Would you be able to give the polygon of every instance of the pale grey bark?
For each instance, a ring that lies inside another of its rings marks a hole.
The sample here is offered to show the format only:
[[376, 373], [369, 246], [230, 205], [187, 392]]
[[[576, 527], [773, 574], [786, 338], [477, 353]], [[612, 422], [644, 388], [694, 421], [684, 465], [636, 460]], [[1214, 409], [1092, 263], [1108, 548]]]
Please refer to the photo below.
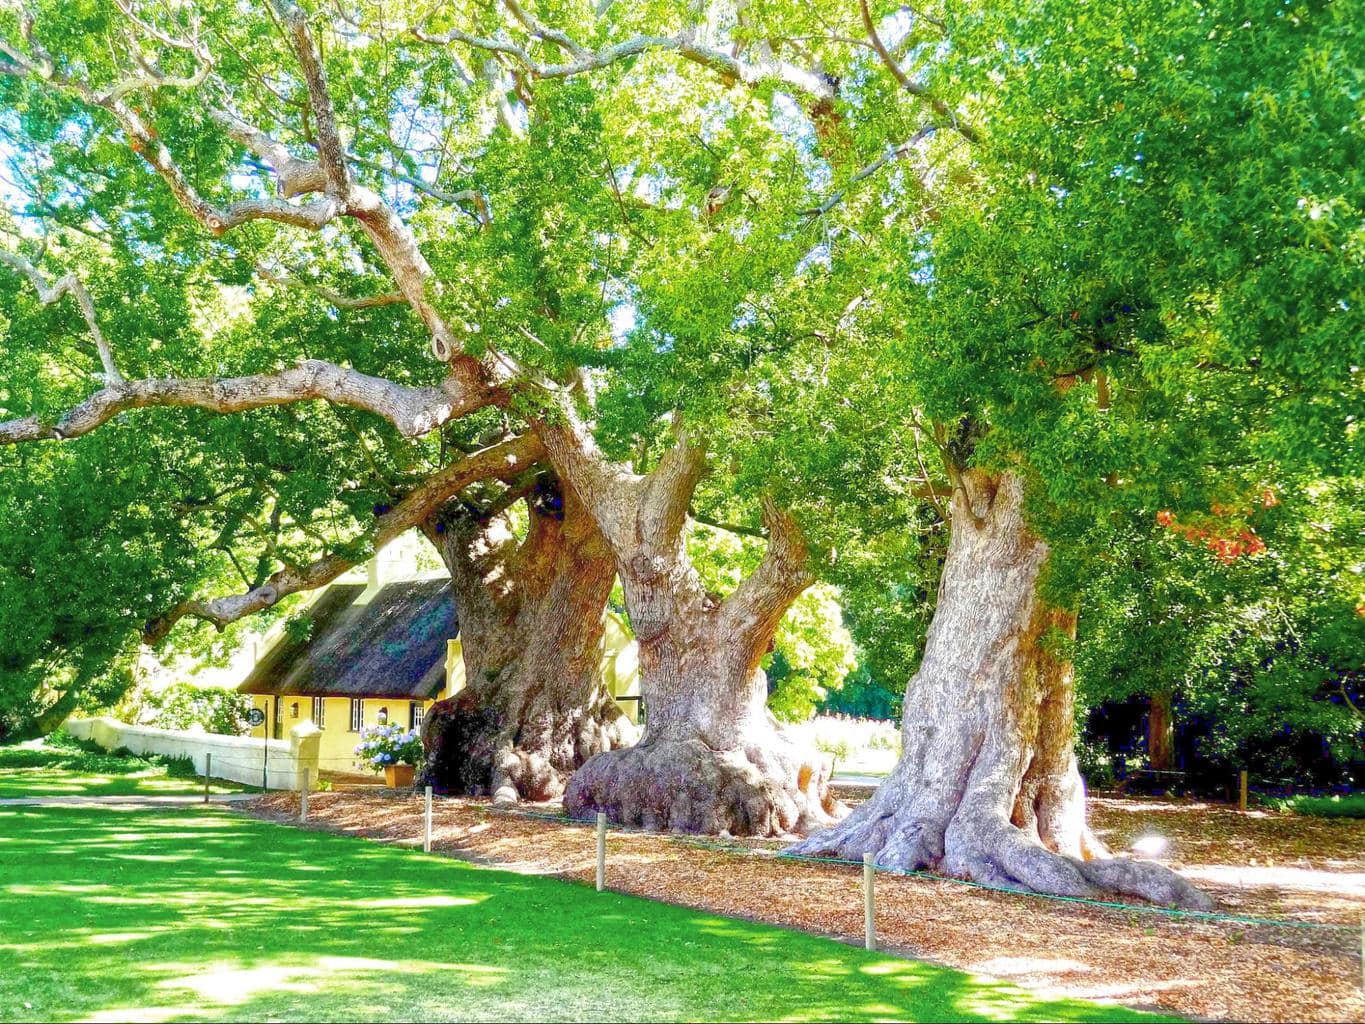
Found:
[[496, 400], [494, 389], [483, 377], [479, 365], [470, 361], [452, 365], [451, 373], [439, 387], [409, 387], [320, 360], [308, 360], [278, 373], [229, 378], [119, 380], [105, 387], [52, 423], [35, 416], [0, 422], [0, 444], [72, 438], [88, 433], [125, 411], [154, 407], [192, 407], [219, 413], [231, 413], [318, 399], [371, 412], [388, 420], [405, 436], [419, 436]]
[[413, 36], [424, 42], [441, 45], [458, 43], [511, 58], [522, 72], [534, 78], [553, 79], [585, 74], [647, 52], [673, 52], [686, 60], [712, 70], [726, 80], [755, 86], [771, 81], [821, 100], [833, 100], [836, 88], [827, 75], [777, 58], [770, 46], [763, 44], [756, 47], [755, 59], [741, 60], [732, 53], [704, 41], [695, 26], [670, 36], [638, 35], [593, 51], [575, 42], [560, 30], [551, 29], [539, 22], [530, 23], [524, 12], [511, 11], [533, 36], [554, 42], [571, 55], [572, 60], [558, 65], [536, 61], [525, 47], [505, 37], [482, 37], [454, 29], [439, 33], [427, 33], [420, 25], [411, 29]]
[[920, 669], [907, 687], [902, 731], [903, 751], [895, 770], [872, 796], [840, 825], [810, 837], [794, 851], [858, 859], [869, 851], [883, 867], [933, 870], [986, 883], [1069, 896], [1136, 895], [1164, 904], [1206, 907], [1210, 900], [1179, 876], [1159, 865], [1111, 857], [1085, 824], [1084, 788], [1073, 751], [1073, 685], [1071, 664], [1055, 643], [1074, 634], [1074, 615], [1046, 604], [1039, 595], [1040, 576], [1048, 558], [1048, 546], [1029, 530], [1024, 515], [1022, 479], [1009, 472], [996, 477], [972, 469], [961, 474], [952, 502], [952, 533], [938, 602]]
[[787, 737], [766, 709], [767, 686], [761, 663], [784, 613], [810, 582], [807, 551], [795, 521], [770, 503], [764, 503], [769, 545], [761, 565], [725, 600], [706, 592], [686, 550], [687, 508], [705, 468], [705, 450], [682, 434], [653, 471], [642, 476], [605, 459], [592, 440], [590, 430], [567, 404], [556, 423], [537, 426], [556, 468], [581, 496], [611, 547], [638, 645], [646, 720], [644, 736], [634, 748], [597, 755], [576, 772], [564, 795], [566, 809], [578, 815], [604, 811], [616, 822], [654, 829], [716, 833], [781, 835], [831, 822], [838, 809], [829, 789], [829, 759]]

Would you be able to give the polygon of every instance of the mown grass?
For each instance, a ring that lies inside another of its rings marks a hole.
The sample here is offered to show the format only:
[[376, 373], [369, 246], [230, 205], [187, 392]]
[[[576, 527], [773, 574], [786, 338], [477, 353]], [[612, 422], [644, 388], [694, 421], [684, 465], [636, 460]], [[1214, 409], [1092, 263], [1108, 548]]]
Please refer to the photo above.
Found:
[[1365, 819], [1365, 792], [1343, 795], [1321, 796], [1298, 795], [1284, 798], [1266, 797], [1263, 801], [1275, 809], [1312, 817]]
[[[55, 734], [43, 740], [0, 747], [0, 798], [65, 796], [184, 795], [202, 793], [202, 779], [196, 776], [191, 762], [105, 752], [96, 745], [78, 741], [64, 734]], [[239, 792], [246, 788], [235, 783], [214, 781], [210, 792], [221, 793]]]
[[1041, 999], [1022, 990], [940, 967], [884, 956], [798, 932], [726, 918], [544, 878], [521, 875], [371, 842], [259, 822], [219, 808], [190, 806], [169, 812], [111, 807], [0, 807], [0, 1020], [796, 1020], [1137, 1020], [1136, 1012], [1077, 1001]]

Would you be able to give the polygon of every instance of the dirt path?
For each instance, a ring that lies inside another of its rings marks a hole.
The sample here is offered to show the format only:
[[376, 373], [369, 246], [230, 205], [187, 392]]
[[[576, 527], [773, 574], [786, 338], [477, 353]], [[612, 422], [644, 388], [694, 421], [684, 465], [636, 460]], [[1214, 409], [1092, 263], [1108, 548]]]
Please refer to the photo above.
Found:
[[[986, 891], [951, 882], [878, 874], [878, 932], [884, 948], [909, 956], [1004, 978], [1036, 991], [1166, 1010], [1201, 1018], [1292, 1021], [1361, 1020], [1359, 937], [1353, 927], [1331, 930], [1199, 922]], [[1166, 838], [1183, 869], [1199, 877], [1228, 913], [1291, 915], [1306, 922], [1357, 925], [1365, 907], [1365, 883], [1358, 888], [1349, 878], [1365, 871], [1365, 824], [1244, 816], [1200, 806], [1098, 799], [1091, 808], [1097, 826], [1116, 847], [1155, 833]], [[615, 890], [862, 942], [861, 872], [855, 867], [779, 860], [767, 854], [725, 852], [658, 835], [612, 832], [608, 845], [608, 885]], [[492, 811], [482, 800], [440, 799], [433, 814], [435, 851], [510, 868], [591, 883], [594, 872], [593, 830], [557, 821]], [[332, 792], [311, 797], [309, 826], [391, 842], [420, 843], [422, 821], [420, 798]], [[297, 794], [276, 794], [236, 807], [277, 821], [297, 815]], [[1216, 871], [1260, 867], [1280, 873], [1231, 881]], [[1282, 862], [1302, 858], [1305, 831], [1320, 856], [1301, 869]], [[1261, 851], [1257, 865], [1235, 866], [1244, 848]]]

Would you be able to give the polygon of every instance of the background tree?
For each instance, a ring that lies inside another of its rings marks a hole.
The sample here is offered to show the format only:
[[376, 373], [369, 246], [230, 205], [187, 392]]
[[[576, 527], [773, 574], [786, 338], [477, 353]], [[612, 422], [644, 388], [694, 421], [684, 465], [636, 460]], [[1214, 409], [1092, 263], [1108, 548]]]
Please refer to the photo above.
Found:
[[[1348, 83], [1358, 42], [1341, 5], [1234, 13], [1138, 2], [1094, 10], [1044, 3], [943, 11], [952, 51], [928, 70], [930, 87], [971, 96], [971, 122], [982, 136], [943, 177], [944, 185], [876, 240], [910, 254], [876, 301], [900, 383], [892, 400], [941, 457], [953, 529], [924, 658], [906, 693], [903, 760], [874, 797], [841, 825], [802, 846], [907, 867], [935, 866], [980, 880], [1077, 895], [1117, 889], [1168, 902], [1201, 903], [1191, 888], [1160, 868], [1104, 858], [1084, 823], [1083, 793], [1071, 748], [1076, 601], [1092, 562], [1123, 517], [1244, 508], [1285, 471], [1340, 472], [1351, 463], [1359, 396], [1359, 253], [1354, 241], [1361, 178], [1351, 153], [1358, 124]], [[1231, 545], [1247, 527], [1232, 513], [1220, 528]], [[884, 219], [884, 201], [865, 203], [863, 216]]]
[[[1166, 782], [1219, 791], [1246, 766], [1261, 785], [1346, 785], [1363, 754], [1360, 748], [1365, 617], [1359, 613], [1362, 524], [1359, 480], [1348, 477], [1319, 481], [1281, 476], [1285, 502], [1273, 490], [1258, 498], [1250, 519], [1255, 532], [1239, 554], [1226, 546], [1226, 517], [1158, 515], [1166, 522], [1135, 522], [1109, 557], [1098, 559], [1082, 600], [1077, 647], [1078, 702], [1085, 708], [1165, 694], [1171, 702], [1171, 764], [1158, 765], [1149, 737], [1146, 752], [1153, 766], [1185, 773]], [[1120, 741], [1127, 737], [1105, 736], [1096, 740]]]

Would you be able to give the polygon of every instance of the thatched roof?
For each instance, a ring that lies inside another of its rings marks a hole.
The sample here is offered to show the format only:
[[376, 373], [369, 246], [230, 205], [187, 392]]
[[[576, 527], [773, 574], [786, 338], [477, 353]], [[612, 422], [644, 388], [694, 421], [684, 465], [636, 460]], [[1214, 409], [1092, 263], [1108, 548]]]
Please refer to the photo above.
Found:
[[254, 694], [425, 699], [436, 696], [444, 684], [447, 642], [456, 636], [458, 625], [448, 580], [399, 581], [385, 585], [366, 603], [356, 603], [367, 588], [361, 585], [334, 584], [304, 613], [312, 626], [308, 639], [294, 639], [288, 630], [266, 654], [238, 690]]

